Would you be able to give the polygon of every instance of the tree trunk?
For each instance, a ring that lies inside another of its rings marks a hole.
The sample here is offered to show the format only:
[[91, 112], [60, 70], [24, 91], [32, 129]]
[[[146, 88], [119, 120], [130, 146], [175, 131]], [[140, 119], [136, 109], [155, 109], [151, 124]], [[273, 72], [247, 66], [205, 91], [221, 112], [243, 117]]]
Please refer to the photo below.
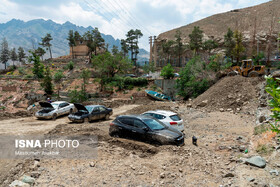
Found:
[[5, 71], [7, 67], [6, 66], [6, 62], [4, 62], [5, 67]]
[[51, 47], [49, 47], [50, 55], [51, 60], [52, 58], [52, 56]]

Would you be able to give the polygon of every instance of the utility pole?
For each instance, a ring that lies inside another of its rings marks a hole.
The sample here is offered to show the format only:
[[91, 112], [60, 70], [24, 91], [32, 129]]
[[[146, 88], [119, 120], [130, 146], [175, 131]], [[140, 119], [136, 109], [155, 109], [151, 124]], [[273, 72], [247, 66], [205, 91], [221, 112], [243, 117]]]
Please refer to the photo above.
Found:
[[153, 40], [152, 36], [149, 37], [150, 51], [150, 56], [149, 63], [150, 63], [154, 60], [152, 59], [153, 57]]
[[157, 54], [158, 56], [157, 51], [157, 39], [155, 35], [154, 37], [154, 48], [153, 46], [154, 52], [154, 59], [155, 67], [157, 67]]

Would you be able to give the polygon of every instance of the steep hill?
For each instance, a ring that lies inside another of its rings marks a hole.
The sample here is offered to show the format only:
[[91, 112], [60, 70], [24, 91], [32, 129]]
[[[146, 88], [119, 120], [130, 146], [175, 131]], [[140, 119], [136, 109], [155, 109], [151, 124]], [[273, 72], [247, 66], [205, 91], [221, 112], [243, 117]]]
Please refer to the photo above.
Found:
[[[47, 32], [52, 35], [53, 39], [51, 42], [53, 46], [52, 47], [53, 56], [56, 57], [65, 55], [69, 54], [69, 48], [67, 38], [69, 30], [77, 31], [82, 34], [89, 30], [94, 29], [91, 27], [86, 27], [88, 28], [78, 26], [69, 22], [65, 22], [64, 24], [60, 24], [56, 23], [51, 20], [47, 20], [39, 19], [33, 20], [26, 22], [19, 20], [13, 19], [6, 23], [0, 24], [0, 39], [6, 37], [10, 47], [17, 47], [22, 46], [27, 51], [33, 47], [37, 48], [40, 41], [41, 43], [41, 38], [45, 36]], [[101, 34], [105, 41], [105, 42], [109, 44], [109, 49], [114, 45], [118, 46], [120, 50], [120, 39], [115, 39], [110, 35]], [[149, 60], [144, 56], [148, 56], [148, 52], [141, 48], [139, 56], [139, 61]], [[142, 55], [145, 58], [141, 58]]]
[[[272, 31], [273, 35], [273, 41], [274, 43], [280, 29], [280, 24], [278, 23], [280, 15], [280, 0], [274, 0], [272, 1], [248, 8], [232, 10], [232, 11], [224, 13], [214, 15], [190, 24], [163, 33], [158, 36], [158, 40], [166, 39], [170, 40], [170, 39], [174, 40], [176, 31], [179, 30], [181, 31], [184, 42], [188, 42], [189, 38], [188, 36], [192, 31], [195, 26], [199, 26], [204, 32], [206, 38], [214, 38], [220, 42], [223, 42], [223, 37], [227, 31], [228, 27], [234, 30], [238, 29], [238, 30], [243, 32], [245, 40], [245, 42], [252, 40], [253, 33], [255, 32], [261, 43], [265, 43], [266, 39], [270, 32], [271, 25], [273, 25]], [[263, 50], [265, 47], [263, 44]]]

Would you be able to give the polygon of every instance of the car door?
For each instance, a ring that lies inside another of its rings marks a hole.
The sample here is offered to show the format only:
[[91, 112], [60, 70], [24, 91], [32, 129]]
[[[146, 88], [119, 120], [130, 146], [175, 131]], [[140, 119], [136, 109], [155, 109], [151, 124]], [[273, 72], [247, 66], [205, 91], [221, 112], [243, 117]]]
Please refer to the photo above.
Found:
[[63, 107], [63, 113], [65, 114], [69, 114], [70, 108], [70, 107], [69, 103], [62, 103], [64, 104]]
[[142, 121], [138, 119], [134, 119], [133, 122], [132, 132], [133, 136], [140, 140], [148, 141], [146, 140], [148, 140], [147, 133], [147, 132], [143, 129], [148, 128]]
[[102, 107], [104, 106], [99, 106], [100, 114], [99, 119], [101, 119], [105, 118], [105, 117], [107, 113], [107, 112], [106, 108]]
[[134, 122], [132, 118], [119, 118], [119, 122], [121, 123], [121, 126], [119, 126], [119, 131], [121, 131], [121, 134], [126, 137], [134, 138], [133, 136], [133, 132], [132, 130], [134, 129], [132, 129]]
[[57, 112], [58, 116], [60, 116], [64, 114], [64, 103], [60, 103], [62, 104], [59, 104]]
[[94, 107], [92, 111], [90, 116], [90, 120], [96, 120], [100, 119], [100, 111], [99, 107]]

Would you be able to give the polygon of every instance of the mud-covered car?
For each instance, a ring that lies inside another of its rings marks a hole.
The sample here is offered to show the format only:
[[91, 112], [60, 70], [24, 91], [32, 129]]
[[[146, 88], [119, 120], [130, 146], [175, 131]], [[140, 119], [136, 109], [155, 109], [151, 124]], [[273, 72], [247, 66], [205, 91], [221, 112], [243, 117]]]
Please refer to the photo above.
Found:
[[184, 134], [178, 130], [174, 128], [167, 126], [160, 121], [150, 116], [142, 115], [123, 115], [119, 116], [110, 124], [109, 133], [110, 136], [121, 137], [125, 137], [155, 144], [161, 144], [159, 145], [167, 144], [180, 145], [184, 145]]
[[82, 123], [86, 121], [90, 122], [95, 120], [104, 119], [109, 119], [109, 117], [113, 114], [113, 110], [102, 105], [89, 105], [85, 106], [81, 104], [77, 104], [75, 103], [74, 105], [77, 110], [77, 112], [70, 114], [68, 117], [70, 121], [75, 122]]
[[42, 108], [43, 109], [41, 109], [35, 113], [35, 117], [39, 119], [51, 119], [55, 120], [56, 118], [60, 116], [70, 114], [68, 113], [73, 113], [75, 108], [73, 104], [63, 101], [57, 101], [55, 102], [50, 103], [46, 102], [39, 102], [39, 103]]

